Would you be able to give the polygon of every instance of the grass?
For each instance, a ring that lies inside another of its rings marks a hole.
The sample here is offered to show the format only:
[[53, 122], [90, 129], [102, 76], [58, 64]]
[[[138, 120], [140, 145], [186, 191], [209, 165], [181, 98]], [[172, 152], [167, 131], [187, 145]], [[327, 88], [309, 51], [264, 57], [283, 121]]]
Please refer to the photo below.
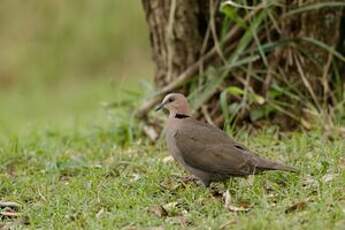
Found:
[[[78, 86], [80, 91], [64, 89], [60, 92], [32, 91], [21, 96], [8, 93], [2, 96], [2, 107], [0, 119], [7, 128], [1, 130], [2, 142], [0, 149], [0, 200], [15, 201], [23, 206], [18, 210], [22, 215], [16, 219], [1, 218], [1, 223], [18, 228], [41, 229], [140, 229], [162, 226], [172, 230], [187, 227], [198, 229], [275, 229], [342, 229], [345, 224], [345, 160], [344, 156], [345, 142], [339, 137], [327, 138], [319, 129], [308, 132], [280, 133], [274, 126], [251, 134], [245, 131], [238, 131], [236, 138], [252, 149], [269, 158], [283, 161], [300, 169], [299, 175], [276, 172], [265, 173], [248, 180], [236, 177], [225, 184], [215, 184], [211, 190], [192, 182], [185, 182], [182, 177], [187, 174], [172, 161], [165, 161], [167, 154], [164, 144], [156, 146], [151, 145], [141, 138], [128, 139], [133, 136], [133, 124], [122, 108], [110, 112], [101, 108], [100, 102], [113, 100], [117, 97], [129, 97], [124, 93], [114, 93], [114, 89], [102, 83], [83, 86]], [[230, 190], [231, 204], [240, 207], [250, 207], [249, 212], [231, 212], [224, 208], [224, 201], [216, 191]], [[20, 113], [10, 113], [19, 108]], [[32, 108], [41, 108], [37, 112]]]
[[[224, 184], [217, 184], [208, 189], [184, 180], [185, 172], [173, 161], [166, 161], [167, 153], [164, 143], [153, 146], [140, 136], [131, 112], [139, 97], [135, 91], [119, 91], [124, 85], [137, 85], [137, 79], [144, 79], [153, 75], [146, 27], [140, 2], [103, 1], [96, 4], [93, 0], [80, 1], [52, 1], [20, 2], [5, 0], [0, 8], [0, 49], [0, 88], [0, 200], [17, 202], [22, 206], [17, 211], [21, 215], [16, 218], [6, 218], [0, 212], [0, 228], [29, 229], [147, 229], [153, 227], [163, 227], [169, 229], [191, 228], [196, 229], [311, 229], [342, 229], [345, 224], [345, 175], [344, 140], [337, 136], [328, 136], [318, 129], [307, 132], [282, 133], [273, 127], [250, 134], [245, 130], [236, 132], [235, 138], [264, 156], [285, 162], [300, 169], [299, 175], [272, 172], [257, 176], [252, 179], [235, 178]], [[249, 207], [249, 212], [231, 212], [225, 208], [221, 193], [229, 189], [232, 205], [236, 207]], [[122, 100], [126, 101], [125, 106], [112, 102]]]

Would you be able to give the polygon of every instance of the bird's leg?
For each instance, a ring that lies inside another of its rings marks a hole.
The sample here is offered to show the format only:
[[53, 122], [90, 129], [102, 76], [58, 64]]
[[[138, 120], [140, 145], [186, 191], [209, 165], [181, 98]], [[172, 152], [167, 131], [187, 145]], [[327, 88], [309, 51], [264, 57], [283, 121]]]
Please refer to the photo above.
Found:
[[189, 176], [185, 176], [181, 177], [181, 181], [183, 184], [188, 183], [194, 183], [200, 186], [204, 186], [204, 187], [208, 188], [210, 184], [210, 181], [208, 180], [202, 179], [196, 176], [192, 175], [187, 175]]
[[200, 179], [199, 182], [200, 180], [201, 184], [207, 188], [210, 186], [210, 181], [208, 180], [204, 180]]
[[249, 187], [253, 186], [254, 182], [254, 175], [250, 175], [246, 177], [245, 180], [248, 187]]

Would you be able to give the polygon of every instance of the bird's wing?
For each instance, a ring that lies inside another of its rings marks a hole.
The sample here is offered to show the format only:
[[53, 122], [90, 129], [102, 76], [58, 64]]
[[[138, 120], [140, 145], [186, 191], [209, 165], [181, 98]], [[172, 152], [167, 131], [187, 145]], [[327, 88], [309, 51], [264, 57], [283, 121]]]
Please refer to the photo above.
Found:
[[211, 173], [235, 175], [247, 175], [253, 173], [256, 163], [256, 156], [251, 153], [243, 146], [237, 143], [229, 137], [221, 130], [212, 126], [195, 120], [191, 118], [183, 121], [175, 134], [176, 144], [185, 162], [189, 165], [195, 168]]

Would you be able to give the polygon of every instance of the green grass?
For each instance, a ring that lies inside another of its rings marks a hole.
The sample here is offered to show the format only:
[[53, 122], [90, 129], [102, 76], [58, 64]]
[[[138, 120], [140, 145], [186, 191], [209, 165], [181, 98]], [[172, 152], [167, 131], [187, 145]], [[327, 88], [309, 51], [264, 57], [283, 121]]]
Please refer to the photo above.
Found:
[[[172, 230], [187, 227], [198, 229], [287, 229], [343, 229], [345, 225], [345, 144], [342, 138], [337, 136], [329, 137], [318, 129], [307, 132], [281, 133], [273, 127], [250, 134], [245, 130], [236, 133], [236, 138], [261, 155], [285, 162], [300, 169], [300, 175], [272, 172], [257, 176], [252, 179], [235, 178], [224, 184], [217, 184], [211, 190], [182, 179], [186, 174], [176, 163], [165, 161], [167, 153], [164, 143], [153, 146], [140, 136], [132, 114], [133, 107], [138, 101], [139, 94], [118, 89], [138, 87], [136, 79], [146, 79], [153, 75], [147, 31], [143, 12], [139, 1], [101, 1], [97, 4], [92, 0], [30, 1], [24, 2], [5, 0], [0, 7], [0, 126], [0, 200], [15, 201], [21, 205], [19, 218], [0, 218], [0, 227], [39, 229], [142, 229], [162, 226]], [[250, 206], [249, 212], [231, 212], [224, 207], [224, 202], [219, 193], [229, 189], [232, 206]], [[124, 100], [125, 106], [114, 103]]]
[[[281, 133], [273, 127], [249, 135], [246, 131], [237, 132], [236, 138], [252, 149], [269, 158], [283, 161], [300, 169], [300, 174], [289, 174], [278, 172], [270, 172], [254, 177], [253, 181], [237, 178], [231, 180], [224, 186], [218, 183], [212, 190], [191, 182], [183, 182], [182, 177], [187, 174], [175, 163], [163, 161], [167, 154], [164, 144], [154, 147], [141, 138], [130, 139], [137, 136], [131, 120], [124, 108], [107, 111], [101, 106], [102, 102], [111, 102], [120, 97], [127, 98], [128, 94], [117, 91], [103, 83], [94, 83], [74, 88], [51, 91], [9, 92], [2, 95], [2, 108], [7, 108], [0, 111], [1, 130], [0, 163], [0, 200], [16, 201], [22, 205], [19, 219], [10, 219], [2, 218], [1, 222], [18, 228], [45, 229], [143, 229], [151, 227], [163, 226], [169, 229], [180, 229], [184, 225], [196, 229], [218, 229], [222, 226], [226, 229], [341, 229], [345, 226], [345, 160], [344, 156], [345, 142], [339, 137], [327, 138], [321, 131]], [[251, 208], [248, 212], [230, 212], [225, 208], [222, 198], [213, 191], [218, 190], [223, 191], [228, 189], [232, 198], [232, 205], [240, 207], [245, 204]], [[156, 215], [152, 210], [161, 205], [167, 210], [167, 216]], [[30, 223], [26, 225], [20, 222], [24, 217]], [[293, 205], [299, 206], [294, 210]]]

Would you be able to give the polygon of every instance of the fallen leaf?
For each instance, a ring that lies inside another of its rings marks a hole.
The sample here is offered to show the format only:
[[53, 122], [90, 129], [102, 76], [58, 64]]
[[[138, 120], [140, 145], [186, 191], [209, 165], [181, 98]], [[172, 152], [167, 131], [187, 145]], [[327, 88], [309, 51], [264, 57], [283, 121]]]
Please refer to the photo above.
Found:
[[241, 206], [237, 207], [231, 204], [231, 196], [229, 190], [228, 190], [223, 194], [224, 202], [224, 207], [230, 211], [231, 212], [246, 212], [250, 210], [250, 208], [249, 207], [245, 207]]
[[192, 223], [184, 216], [173, 216], [175, 217], [170, 217], [167, 219], [167, 223], [168, 222], [172, 224], [179, 224], [184, 227], [186, 227]]
[[296, 211], [300, 211], [306, 208], [308, 202], [312, 201], [312, 199], [308, 198], [308, 199], [301, 201], [295, 203], [286, 209], [285, 212], [286, 214]]
[[12, 201], [0, 201], [0, 208], [5, 208], [9, 207], [8, 208], [18, 209], [22, 206], [20, 204]]
[[171, 202], [169, 203], [168, 203], [164, 205], [163, 206], [164, 209], [168, 211], [176, 208], [178, 204], [177, 202]]
[[70, 176], [60, 175], [59, 180], [63, 182], [67, 182], [73, 177]]
[[96, 217], [98, 220], [100, 217], [104, 212], [104, 208], [102, 208], [97, 212]]
[[337, 175], [330, 173], [327, 174], [322, 177], [322, 180], [326, 183], [332, 181], [335, 177]]
[[307, 119], [302, 118], [301, 120], [301, 124], [304, 125], [302, 126], [308, 130], [310, 130], [312, 127], [311, 123], [306, 120]]
[[188, 227], [186, 226], [191, 224], [191, 221], [188, 220], [186, 216], [179, 216], [177, 217], [180, 222], [181, 225], [185, 227]]
[[149, 208], [149, 212], [150, 212], [158, 217], [160, 217], [160, 218], [168, 216], [168, 212], [167, 211], [163, 206], [159, 205], [155, 205]]
[[338, 164], [341, 169], [345, 170], [345, 157], [341, 157], [339, 160]]
[[20, 213], [13, 211], [15, 210], [9, 209], [5, 209], [5, 210], [0, 212], [0, 216], [11, 218], [14, 218], [20, 216]]
[[148, 136], [151, 141], [154, 142], [158, 139], [159, 136], [156, 130], [151, 126], [149, 126], [145, 125], [143, 128], [144, 133]]
[[130, 182], [134, 182], [139, 180], [141, 177], [141, 175], [136, 173], [133, 173], [132, 175], [132, 179], [131, 177]]
[[309, 175], [305, 176], [302, 180], [303, 186], [313, 186], [317, 184], [317, 182], [315, 178]]
[[160, 184], [160, 185], [163, 190], [169, 190], [167, 191], [171, 192], [175, 191], [184, 184], [181, 183], [177, 183], [177, 180], [176, 179], [171, 177], [168, 177], [164, 179]]

